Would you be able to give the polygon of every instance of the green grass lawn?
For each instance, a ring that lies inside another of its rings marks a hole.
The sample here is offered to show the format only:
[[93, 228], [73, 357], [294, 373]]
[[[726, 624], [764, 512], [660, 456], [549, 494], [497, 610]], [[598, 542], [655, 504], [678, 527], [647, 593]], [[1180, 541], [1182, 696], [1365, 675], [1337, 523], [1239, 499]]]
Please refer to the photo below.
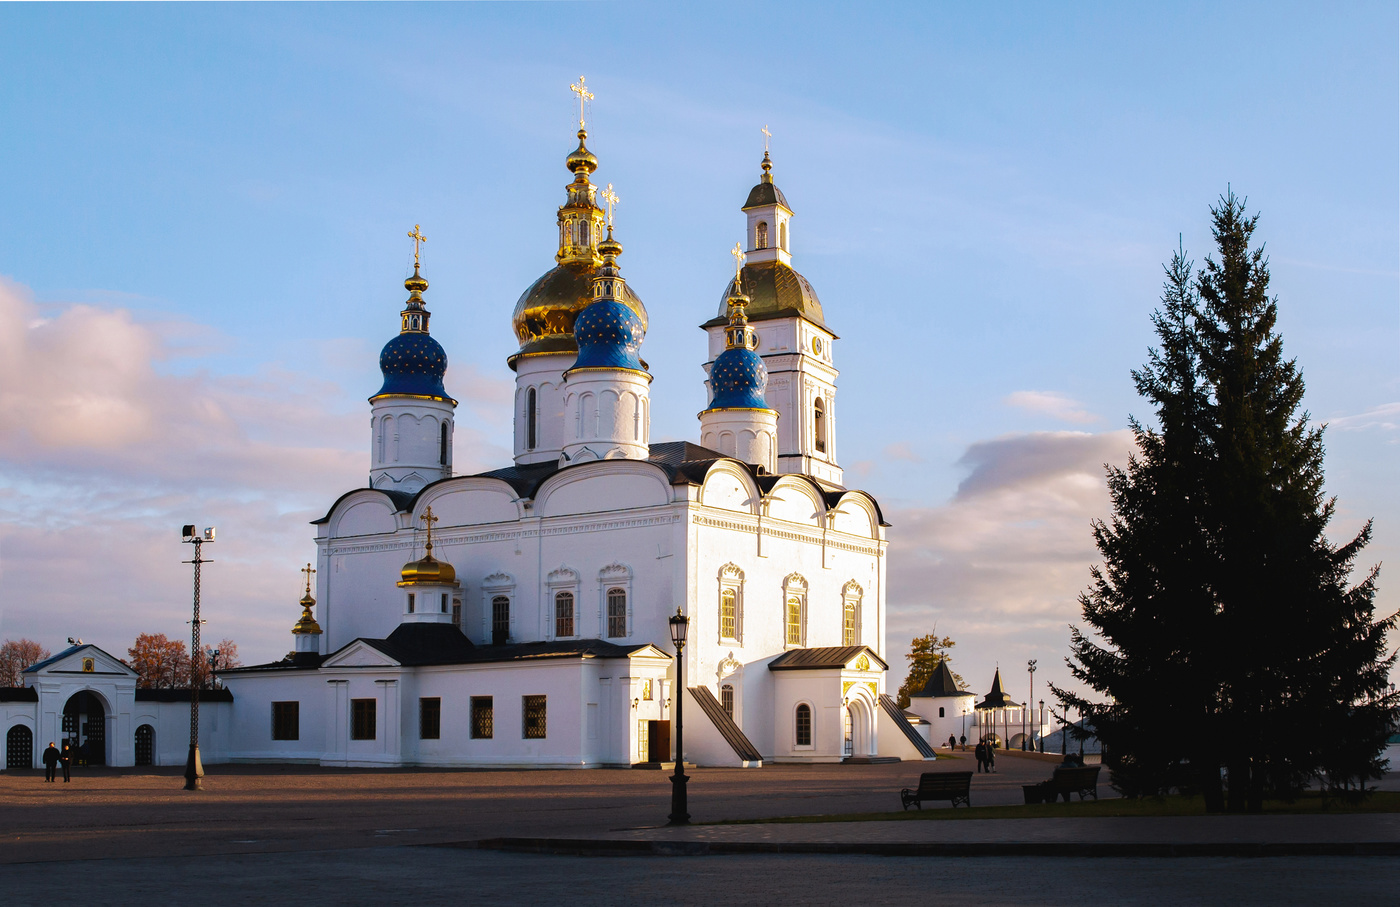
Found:
[[[1159, 798], [1092, 800], [1029, 805], [951, 808], [941, 803], [919, 810], [812, 816], [796, 816], [749, 820], [730, 820], [713, 824], [817, 823], [872, 821], [1059, 818], [1066, 817], [1146, 817], [1205, 816], [1204, 802], [1200, 797], [1171, 796]], [[1309, 792], [1295, 802], [1266, 801], [1263, 814], [1380, 813], [1400, 812], [1400, 792], [1379, 791], [1373, 793], [1360, 803], [1345, 803], [1335, 798], [1324, 804], [1319, 793]]]

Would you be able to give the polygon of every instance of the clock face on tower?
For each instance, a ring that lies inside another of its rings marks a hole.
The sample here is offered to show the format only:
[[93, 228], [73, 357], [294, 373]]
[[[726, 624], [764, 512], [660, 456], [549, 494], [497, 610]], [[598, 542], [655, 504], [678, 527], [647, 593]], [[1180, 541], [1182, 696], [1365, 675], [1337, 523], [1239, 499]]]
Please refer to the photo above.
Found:
[[818, 336], [813, 336], [811, 343], [812, 350], [814, 355], [821, 357], [823, 349], [823, 343], [822, 338]]

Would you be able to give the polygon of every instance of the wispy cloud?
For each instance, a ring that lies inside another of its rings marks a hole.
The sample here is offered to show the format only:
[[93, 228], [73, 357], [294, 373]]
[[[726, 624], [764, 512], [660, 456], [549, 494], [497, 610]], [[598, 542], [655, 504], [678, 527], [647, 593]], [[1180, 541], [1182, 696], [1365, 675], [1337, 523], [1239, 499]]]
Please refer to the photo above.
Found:
[[1065, 653], [1066, 625], [1078, 619], [1077, 596], [1087, 584], [1090, 566], [1099, 559], [1090, 534], [1090, 521], [1110, 515], [1103, 465], [1125, 463], [1133, 441], [1130, 431], [1102, 433], [1060, 432], [1012, 435], [971, 445], [957, 462], [971, 470], [951, 500], [941, 506], [904, 508], [888, 514], [892, 525], [889, 576], [889, 647], [896, 662], [912, 637], [930, 632], [934, 625], [960, 642], [956, 655], [969, 682], [979, 686], [989, 683], [995, 664], [1023, 663], [1026, 657], [1040, 657], [1048, 672], [1041, 677], [1063, 682], [1068, 678], [1055, 668]]
[[882, 452], [887, 459], [906, 461], [916, 463], [921, 462], [922, 458], [915, 452], [911, 444], [906, 441], [899, 441], [886, 446]]
[[1358, 414], [1336, 417], [1327, 422], [1329, 428], [1341, 431], [1358, 431], [1379, 429], [1385, 431], [1394, 431], [1400, 428], [1400, 402], [1380, 405]]
[[[297, 593], [297, 566], [315, 556], [309, 520], [319, 517], [340, 492], [364, 484], [368, 465], [366, 416], [356, 395], [317, 375], [266, 365], [250, 376], [176, 370], [191, 335], [211, 334], [202, 325], [143, 323], [126, 310], [78, 304], [52, 307], [43, 319], [25, 287], [0, 282], [0, 509], [0, 637], [31, 636], [53, 646], [68, 635], [80, 635], [120, 655], [138, 632], [187, 633], [190, 581], [177, 533], [183, 523], [217, 524], [221, 531], [213, 566], [204, 573], [209, 632], [237, 639], [251, 657], [275, 657], [285, 651]], [[458, 423], [458, 470], [475, 471], [506, 456], [479, 429]], [[452, 388], [466, 406], [494, 407], [508, 390], [468, 369], [453, 374]]]
[[1075, 424], [1088, 424], [1099, 421], [1100, 417], [1087, 411], [1080, 402], [1062, 393], [1051, 391], [1016, 391], [1006, 397], [1003, 402], [1008, 405], [1032, 412], [1048, 415], [1057, 419]]

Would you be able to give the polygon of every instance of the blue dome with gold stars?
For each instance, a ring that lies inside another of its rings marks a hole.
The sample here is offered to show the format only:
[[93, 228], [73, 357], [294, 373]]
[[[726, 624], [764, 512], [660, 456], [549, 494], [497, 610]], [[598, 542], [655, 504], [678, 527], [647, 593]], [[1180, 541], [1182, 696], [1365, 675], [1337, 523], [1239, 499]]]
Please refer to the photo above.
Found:
[[435, 339], [425, 332], [408, 331], [395, 336], [382, 348], [379, 363], [385, 381], [374, 397], [385, 395], [406, 395], [450, 399], [444, 387], [443, 380], [447, 365], [447, 358], [444, 349]]
[[645, 335], [645, 325], [633, 309], [618, 300], [604, 297], [588, 305], [576, 318], [574, 324], [574, 336], [580, 352], [572, 369], [599, 368], [613, 368], [646, 371], [638, 355]]
[[759, 355], [752, 350], [743, 348], [730, 348], [719, 354], [711, 369], [710, 382], [715, 394], [708, 409], [770, 409], [764, 396], [768, 375], [766, 367]]

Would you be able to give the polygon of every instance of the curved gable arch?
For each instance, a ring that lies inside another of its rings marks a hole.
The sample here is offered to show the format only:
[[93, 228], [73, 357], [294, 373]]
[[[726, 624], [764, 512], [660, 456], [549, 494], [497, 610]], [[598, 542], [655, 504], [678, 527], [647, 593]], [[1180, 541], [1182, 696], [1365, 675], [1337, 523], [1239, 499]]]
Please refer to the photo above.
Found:
[[734, 460], [717, 460], [707, 470], [700, 494], [700, 503], [705, 506], [732, 511], [758, 515], [762, 504], [763, 496], [748, 470]]
[[432, 506], [435, 515], [441, 520], [440, 527], [460, 526], [515, 521], [523, 517], [523, 510], [515, 490], [504, 480], [482, 477], [458, 477], [435, 483], [422, 491], [412, 503], [412, 525], [419, 525], [418, 518], [428, 506]]
[[360, 489], [344, 496], [334, 505], [326, 521], [329, 525], [329, 536], [339, 538], [394, 533], [398, 527], [396, 517], [399, 507], [386, 493], [373, 489]]
[[763, 499], [765, 514], [772, 518], [812, 526], [821, 526], [826, 516], [826, 506], [820, 494], [808, 480], [792, 476], [782, 476]]
[[604, 460], [567, 467], [544, 481], [536, 494], [536, 513], [543, 516], [605, 512], [670, 504], [670, 486], [664, 471], [654, 464], [636, 460]]
[[873, 500], [863, 492], [848, 492], [841, 497], [839, 503], [829, 512], [830, 528], [836, 531], [865, 538], [879, 539], [881, 530], [881, 518], [878, 508]]

